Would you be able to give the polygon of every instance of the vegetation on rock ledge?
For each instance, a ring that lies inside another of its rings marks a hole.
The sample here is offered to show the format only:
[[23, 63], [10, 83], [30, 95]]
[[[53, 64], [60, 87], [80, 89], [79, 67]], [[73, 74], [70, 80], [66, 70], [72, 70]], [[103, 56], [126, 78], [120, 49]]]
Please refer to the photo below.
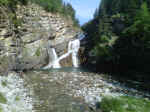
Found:
[[46, 11], [54, 13], [59, 13], [65, 15], [66, 17], [70, 16], [73, 21], [75, 26], [79, 26], [78, 20], [76, 19], [75, 15], [75, 11], [71, 5], [72, 4], [67, 3], [66, 5], [62, 0], [0, 0], [0, 6], [3, 6], [8, 8], [9, 9], [11, 10], [14, 14], [18, 4], [22, 5], [26, 5], [30, 3], [35, 3], [43, 7]]

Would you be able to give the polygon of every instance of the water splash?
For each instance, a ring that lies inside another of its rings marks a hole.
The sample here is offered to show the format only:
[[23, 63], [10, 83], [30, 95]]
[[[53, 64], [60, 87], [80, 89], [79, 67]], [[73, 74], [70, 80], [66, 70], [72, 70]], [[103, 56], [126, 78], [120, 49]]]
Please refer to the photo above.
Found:
[[52, 53], [54, 57], [52, 58], [54, 58], [53, 61], [53, 66], [51, 67], [56, 68], [61, 68], [60, 64], [59, 63], [58, 57], [54, 48], [52, 48]]
[[61, 68], [61, 66], [60, 66], [57, 54], [54, 48], [49, 48], [48, 51], [49, 59], [52, 59], [48, 62], [50, 63], [45, 67], [44, 68], [44, 69], [53, 68]]

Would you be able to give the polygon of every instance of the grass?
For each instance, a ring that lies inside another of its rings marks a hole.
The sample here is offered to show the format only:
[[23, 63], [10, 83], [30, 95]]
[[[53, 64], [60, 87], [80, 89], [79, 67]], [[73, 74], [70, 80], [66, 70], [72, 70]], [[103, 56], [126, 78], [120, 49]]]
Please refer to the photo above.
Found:
[[0, 112], [3, 112], [3, 110], [1, 106], [0, 107]]
[[119, 97], [105, 97], [103, 98], [101, 103], [100, 104], [101, 108], [103, 112], [150, 112], [150, 101], [143, 98], [138, 98], [126, 96], [123, 96]]
[[[5, 104], [7, 103], [7, 100], [1, 92], [0, 94], [0, 103]], [[0, 112], [1, 112], [1, 111], [0, 110]]]

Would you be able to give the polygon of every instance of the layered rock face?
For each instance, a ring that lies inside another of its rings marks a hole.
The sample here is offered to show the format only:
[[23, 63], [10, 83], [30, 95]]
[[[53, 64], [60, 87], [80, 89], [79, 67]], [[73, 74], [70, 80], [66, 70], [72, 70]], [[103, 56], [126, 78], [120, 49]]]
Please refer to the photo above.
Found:
[[[48, 50], [54, 48], [58, 57], [62, 55], [67, 52], [68, 44], [70, 40], [74, 40], [75, 39], [77, 34], [80, 30], [78, 28], [74, 28], [72, 20], [69, 17], [67, 18], [59, 14], [55, 14], [49, 13], [44, 10], [40, 6], [33, 4], [30, 5], [26, 6], [19, 6], [18, 4], [18, 9], [16, 13], [18, 19], [21, 20], [21, 24], [18, 28], [19, 32], [17, 36], [12, 35], [14, 34], [9, 35], [9, 31], [13, 29], [7, 25], [3, 24], [6, 23], [11, 23], [11, 22], [5, 13], [5, 12], [0, 14], [4, 17], [3, 22], [1, 18], [0, 27], [0, 47], [1, 45], [0, 52], [0, 71], [5, 71], [7, 68], [12, 69], [21, 69], [40, 68], [46, 66], [52, 59], [54, 57], [49, 56]], [[65, 58], [60, 62], [61, 66], [71, 66], [72, 64], [71, 58], [68, 56], [69, 57]]]

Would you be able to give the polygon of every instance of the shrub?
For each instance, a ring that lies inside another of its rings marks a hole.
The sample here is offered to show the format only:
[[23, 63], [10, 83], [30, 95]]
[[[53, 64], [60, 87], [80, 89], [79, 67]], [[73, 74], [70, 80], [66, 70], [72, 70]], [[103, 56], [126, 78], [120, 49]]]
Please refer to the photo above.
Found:
[[101, 105], [100, 105], [102, 110], [104, 111], [102, 112], [149, 112], [150, 108], [150, 101], [142, 98], [138, 98], [126, 96], [123, 96], [119, 97], [106, 97], [102, 99]]

